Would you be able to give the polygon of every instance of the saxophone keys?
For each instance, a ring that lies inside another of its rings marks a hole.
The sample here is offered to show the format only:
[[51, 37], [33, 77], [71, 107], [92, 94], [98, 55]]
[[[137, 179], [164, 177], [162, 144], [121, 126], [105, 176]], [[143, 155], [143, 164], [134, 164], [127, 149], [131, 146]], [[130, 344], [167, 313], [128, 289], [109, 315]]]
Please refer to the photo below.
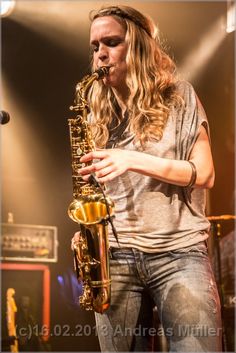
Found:
[[82, 155], [83, 151], [82, 152], [81, 148], [78, 148], [76, 151], [77, 155], [80, 156]]

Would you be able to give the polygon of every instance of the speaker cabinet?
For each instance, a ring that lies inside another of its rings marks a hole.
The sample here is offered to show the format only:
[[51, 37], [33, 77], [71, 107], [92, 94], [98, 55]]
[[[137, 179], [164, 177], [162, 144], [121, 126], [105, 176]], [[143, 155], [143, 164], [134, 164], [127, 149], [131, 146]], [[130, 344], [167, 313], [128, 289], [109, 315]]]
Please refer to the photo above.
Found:
[[15, 291], [14, 298], [17, 310], [15, 314], [16, 330], [20, 351], [34, 351], [42, 350], [42, 345], [48, 341], [50, 325], [50, 272], [48, 266], [40, 264], [8, 263], [1, 263], [0, 265], [2, 282], [1, 294], [2, 300], [2, 323], [1, 321], [2, 331], [1, 335], [2, 339], [2, 351], [8, 351], [9, 333], [7, 325], [7, 290], [12, 287]]

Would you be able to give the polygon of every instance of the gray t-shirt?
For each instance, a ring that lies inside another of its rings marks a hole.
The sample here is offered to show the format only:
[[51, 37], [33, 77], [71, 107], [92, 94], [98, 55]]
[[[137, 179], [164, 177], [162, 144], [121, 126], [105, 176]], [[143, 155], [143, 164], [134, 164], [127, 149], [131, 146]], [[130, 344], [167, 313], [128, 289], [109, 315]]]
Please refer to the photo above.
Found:
[[[209, 222], [205, 216], [205, 190], [196, 188], [191, 190], [187, 188], [163, 182], [135, 172], [128, 171], [110, 182], [106, 183], [106, 192], [115, 203], [115, 215], [114, 224], [117, 230], [120, 247], [132, 247], [150, 253], [168, 251], [192, 245], [208, 238]], [[205, 113], [191, 85], [184, 81], [180, 81], [177, 86], [178, 91], [185, 101], [185, 107], [172, 108], [162, 138], [159, 142], [149, 142], [146, 146], [144, 152], [159, 157], [181, 160], [188, 160], [190, 154], [199, 132], [199, 128], [203, 123], [208, 133], [208, 125]], [[133, 141], [135, 137], [126, 129], [119, 138], [114, 147], [127, 150], [136, 150], [136, 146]], [[109, 242], [111, 247], [119, 247], [110, 228], [109, 233]]]

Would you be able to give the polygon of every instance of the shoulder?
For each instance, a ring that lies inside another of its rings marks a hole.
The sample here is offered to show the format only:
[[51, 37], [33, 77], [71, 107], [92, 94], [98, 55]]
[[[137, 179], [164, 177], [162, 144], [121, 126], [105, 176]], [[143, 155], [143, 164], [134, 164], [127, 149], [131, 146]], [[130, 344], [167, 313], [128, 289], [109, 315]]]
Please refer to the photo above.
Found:
[[188, 101], [192, 99], [196, 100], [196, 94], [194, 89], [191, 83], [187, 81], [183, 80], [180, 80], [176, 82], [175, 87], [176, 93], [180, 95], [184, 100], [188, 100]]
[[175, 90], [176, 94], [182, 98], [184, 103], [185, 108], [190, 109], [191, 112], [192, 108], [194, 110], [196, 109], [203, 114], [205, 114], [204, 109], [198, 96], [194, 88], [190, 82], [184, 80], [180, 80], [176, 82], [175, 86]]

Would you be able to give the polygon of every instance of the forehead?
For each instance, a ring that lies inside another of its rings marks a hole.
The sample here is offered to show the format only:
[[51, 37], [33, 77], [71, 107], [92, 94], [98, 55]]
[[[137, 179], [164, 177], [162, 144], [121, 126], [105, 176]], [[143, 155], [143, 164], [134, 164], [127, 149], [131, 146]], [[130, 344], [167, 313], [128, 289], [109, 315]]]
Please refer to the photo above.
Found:
[[92, 40], [97, 37], [103, 36], [107, 36], [120, 35], [125, 36], [126, 31], [123, 25], [117, 20], [114, 17], [110, 16], [103, 16], [105, 17], [101, 17], [97, 18], [92, 22], [90, 32], [90, 40]]

